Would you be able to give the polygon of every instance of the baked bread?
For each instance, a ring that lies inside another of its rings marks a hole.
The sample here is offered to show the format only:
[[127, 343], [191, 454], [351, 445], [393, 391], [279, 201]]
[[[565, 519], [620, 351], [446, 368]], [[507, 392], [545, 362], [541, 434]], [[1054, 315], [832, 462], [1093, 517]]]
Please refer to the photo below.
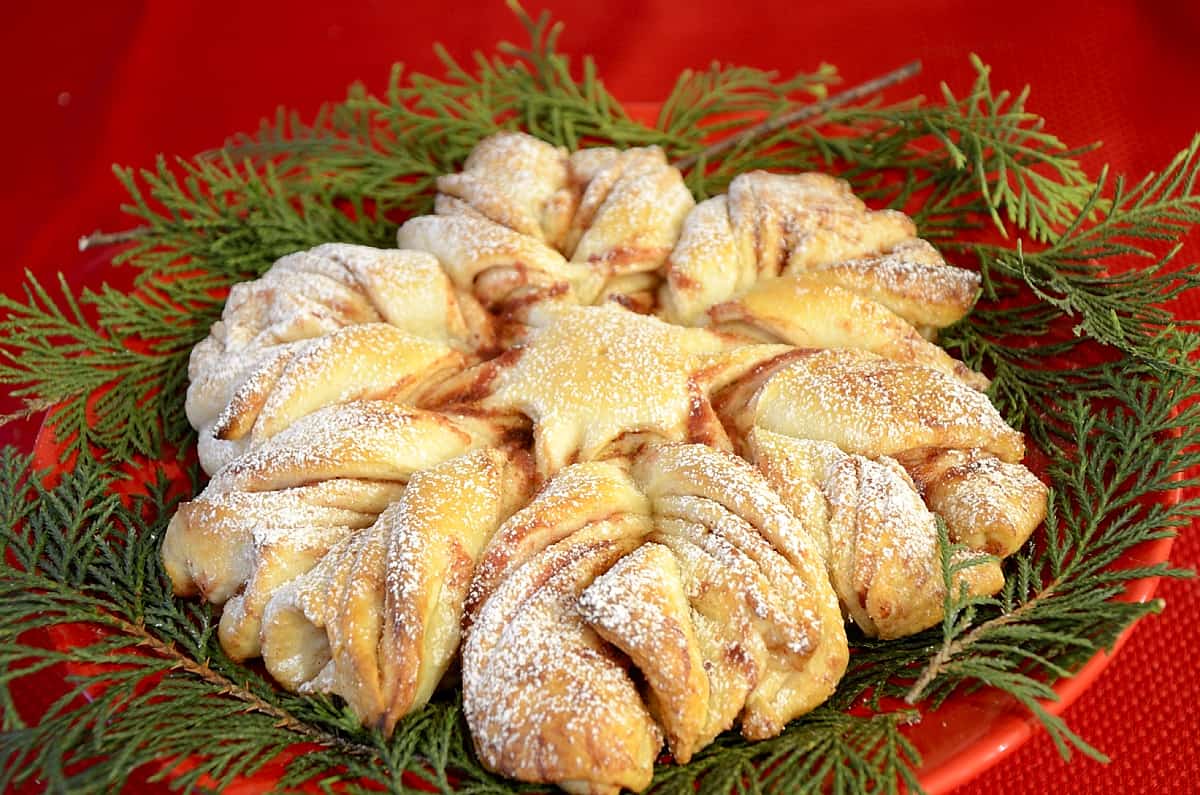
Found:
[[494, 448], [477, 450], [414, 474], [397, 500], [382, 512], [373, 525], [339, 540], [312, 569], [276, 590], [267, 607], [261, 631], [262, 656], [268, 672], [287, 688], [304, 692], [330, 692], [342, 696], [361, 718], [390, 732], [398, 719], [427, 702], [457, 654], [465, 596], [484, 545], [499, 525], [528, 497], [531, 472], [523, 454], [510, 455]]
[[186, 414], [198, 433], [198, 453], [202, 467], [211, 474], [306, 413], [326, 405], [357, 399], [405, 400], [423, 380], [466, 365], [466, 353], [494, 345], [493, 321], [469, 293], [457, 292], [436, 259], [424, 253], [400, 250], [388, 251], [347, 244], [328, 244], [281, 258], [260, 279], [233, 286], [219, 322], [214, 324], [208, 337], [196, 346], [190, 358]]
[[567, 153], [519, 133], [501, 133], [482, 142], [468, 159], [462, 173], [440, 178], [436, 214], [411, 219], [398, 230], [399, 247], [434, 253], [458, 289], [473, 291], [481, 302], [503, 315], [524, 305], [549, 298], [588, 304], [612, 298], [632, 307], [651, 309], [658, 271], [673, 248], [681, 226], [694, 203], [680, 176], [657, 147], [624, 150], [602, 147]]
[[233, 659], [244, 659], [261, 653], [262, 618], [268, 602], [280, 587], [311, 568], [338, 542], [373, 524], [380, 513], [404, 493], [404, 486], [413, 475], [475, 448], [503, 446], [509, 428], [484, 419], [452, 416], [407, 409], [385, 401], [360, 401], [326, 407], [301, 419], [282, 432], [218, 470], [200, 496], [180, 506], [168, 526], [162, 549], [163, 563], [178, 595], [197, 594], [224, 607], [220, 623], [220, 642]]
[[761, 280], [737, 298], [715, 305], [708, 310], [708, 317], [714, 328], [735, 332], [766, 342], [779, 342], [805, 348], [861, 349], [898, 362], [922, 365], [954, 376], [973, 388], [985, 390], [989, 382], [984, 376], [971, 370], [924, 337], [912, 326], [882, 303], [876, 302], [838, 284], [826, 283], [810, 274], [795, 277], [774, 277]]
[[906, 321], [922, 329], [942, 328], [967, 315], [979, 292], [979, 274], [949, 266], [931, 245], [916, 237], [916, 226], [903, 214], [894, 210], [870, 211], [845, 182], [824, 174], [783, 175], [757, 171], [735, 177], [726, 195], [706, 200], [688, 217], [678, 244], [671, 253], [661, 294], [664, 316], [675, 323], [702, 324], [704, 314], [713, 306], [743, 294], [763, 277], [802, 277], [814, 283], [838, 285], [879, 302]]
[[[926, 507], [911, 478], [895, 459], [883, 455], [873, 459], [844, 452], [833, 443], [788, 437], [758, 427], [749, 434], [750, 455], [784, 503], [798, 517], [822, 553], [826, 569], [844, 611], [866, 634], [887, 639], [909, 635], [940, 621], [945, 595], [940, 564], [935, 513]], [[981, 558], [973, 565], [959, 571], [955, 589], [965, 586], [971, 595], [996, 593], [1003, 585], [1003, 575], [997, 559]]]
[[431, 402], [455, 411], [532, 419], [535, 461], [543, 479], [570, 462], [621, 456], [650, 441], [697, 441], [730, 451], [732, 444], [709, 401], [709, 394], [769, 359], [793, 349], [776, 345], [751, 345], [705, 329], [674, 326], [651, 316], [635, 314], [614, 303], [593, 307], [545, 305], [530, 313], [524, 344], [444, 382], [428, 395]]
[[336, 693], [364, 720], [386, 730], [429, 699], [459, 657], [466, 717], [480, 761], [504, 775], [594, 794], [647, 787], [662, 744], [682, 763], [730, 727], [752, 740], [772, 736], [833, 693], [849, 659], [845, 619], [867, 635], [893, 639], [937, 624], [945, 600], [937, 519], [971, 559], [951, 586], [990, 595], [1004, 585], [999, 558], [1021, 546], [1045, 516], [1046, 487], [1023, 465], [1024, 438], [1005, 423], [982, 391], [988, 381], [932, 343], [936, 330], [964, 317], [978, 294], [979, 276], [947, 264], [898, 211], [871, 211], [840, 181], [822, 174], [739, 176], [726, 194], [695, 205], [679, 174], [656, 148], [562, 150], [515, 132], [482, 141], [459, 173], [440, 178], [434, 214], [409, 220], [398, 231], [398, 251], [332, 243], [282, 258], [261, 279], [234, 287], [220, 322], [192, 354], [187, 408], [210, 484], [170, 522], [161, 554], [176, 591], [223, 605], [220, 641], [237, 660], [261, 654], [269, 672], [289, 690]]
[[[605, 793], [647, 787], [664, 733], [674, 758], [684, 762], [737, 720], [745, 737], [759, 739], [777, 735], [788, 721], [822, 702], [832, 692], [846, 667], [848, 652], [842, 618], [818, 552], [802, 526], [748, 463], [704, 445], [675, 444], [646, 445], [634, 458], [574, 464], [557, 473], [530, 505], [507, 521], [488, 548], [472, 591], [473, 612], [463, 654], [464, 709], [481, 761], [501, 773], [524, 780], [555, 782], [572, 792]], [[645, 683], [644, 697], [627, 669], [632, 665]]]

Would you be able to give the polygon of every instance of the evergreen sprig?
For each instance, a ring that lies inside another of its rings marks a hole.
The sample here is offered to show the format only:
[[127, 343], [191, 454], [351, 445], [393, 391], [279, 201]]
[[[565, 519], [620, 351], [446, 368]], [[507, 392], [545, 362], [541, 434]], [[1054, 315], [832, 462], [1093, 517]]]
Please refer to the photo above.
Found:
[[[556, 46], [561, 27], [514, 7], [530, 38], [463, 66], [440, 49], [445, 76], [408, 75], [398, 66], [380, 97], [359, 86], [308, 121], [283, 110], [257, 132], [195, 159], [160, 159], [152, 170], [117, 170], [139, 229], [117, 260], [134, 270], [134, 288], [74, 291], [62, 278], [52, 291], [28, 276], [20, 298], [0, 297], [0, 379], [35, 412], [44, 410], [71, 469], [57, 474], [31, 472], [31, 459], [7, 448], [0, 456], [0, 789], [38, 780], [56, 792], [112, 790], [136, 768], [185, 791], [220, 787], [284, 758], [279, 788], [315, 783], [329, 791], [403, 791], [418, 777], [440, 792], [503, 793], [535, 789], [492, 776], [475, 760], [456, 696], [444, 695], [402, 722], [390, 739], [362, 727], [337, 700], [283, 694], [256, 670], [228, 659], [216, 639], [217, 617], [208, 605], [173, 599], [157, 549], [177, 499], [201, 481], [194, 461], [181, 459], [188, 483], [130, 481], [130, 465], [183, 454], [193, 441], [183, 410], [187, 355], [219, 314], [229, 285], [262, 273], [278, 256], [330, 240], [387, 245], [404, 216], [429, 209], [437, 175], [456, 169], [479, 139], [499, 129], [525, 129], [557, 145], [659, 145], [673, 159], [701, 156], [684, 176], [697, 199], [722, 191], [735, 174], [754, 168], [835, 170], [876, 204], [907, 208], [927, 237], [980, 264], [986, 299], [970, 318], [942, 335], [945, 347], [993, 376], [992, 398], [1048, 459], [1053, 496], [1044, 532], [1008, 562], [1006, 588], [994, 598], [970, 599], [948, 588], [943, 626], [895, 642], [855, 639], [851, 667], [831, 701], [763, 744], [724, 735], [687, 765], [658, 768], [656, 793], [917, 791], [919, 756], [903, 732], [922, 711], [889, 707], [893, 696], [930, 710], [963, 689], [996, 687], [1034, 711], [1065, 755], [1072, 747], [1099, 756], [1050, 711], [1054, 680], [1070, 673], [1159, 604], [1115, 600], [1138, 577], [1180, 575], [1166, 563], [1121, 569], [1134, 546], [1166, 537], [1200, 513], [1196, 499], [1172, 501], [1173, 489], [1196, 486], [1197, 451], [1188, 433], [1199, 421], [1195, 323], [1174, 318], [1162, 305], [1197, 286], [1197, 267], [1174, 263], [1175, 241], [1200, 222], [1200, 137], [1161, 172], [1138, 181], [1088, 177], [1078, 157], [1025, 108], [1028, 94], [993, 90], [986, 65], [972, 58], [977, 78], [961, 97], [944, 87], [940, 102], [871, 103], [829, 111], [817, 124], [786, 128], [739, 144], [712, 163], [702, 155], [713, 136], [736, 135], [827, 91], [837, 72], [827, 65], [793, 77], [722, 65], [681, 76], [653, 125], [640, 124], [606, 90], [590, 58], [576, 70]], [[29, 678], [66, 666], [65, 692], [40, 716], [22, 716], [12, 694]], [[102, 629], [59, 649], [50, 635], [81, 626]], [[942, 569], [947, 585], [961, 564], [944, 537]], [[1000, 244], [978, 239], [989, 227], [1004, 234]]]
[[[1106, 344], [1134, 357], [1165, 366], [1193, 369], [1193, 364], [1170, 348], [1178, 321], [1163, 304], [1200, 285], [1198, 264], [1177, 265], [1173, 261], [1182, 244], [1175, 244], [1163, 253], [1156, 253], [1151, 244], [1175, 241], [1200, 221], [1200, 196], [1195, 189], [1200, 141], [1199, 134], [1160, 173], [1148, 175], [1130, 188], [1122, 177], [1115, 179], [1110, 198], [1106, 198], [1107, 170], [1101, 176], [1076, 218], [1041, 251], [1005, 250], [990, 246], [975, 246], [984, 268], [1023, 281], [1046, 304], [1077, 320], [1074, 333]], [[1147, 260], [1147, 265], [1114, 273], [1109, 272], [1108, 263], [1123, 257]], [[1104, 203], [1107, 207], [1094, 223], [1084, 223]]]
[[995, 599], [971, 600], [948, 598], [940, 645], [907, 692], [910, 703], [926, 697], [940, 702], [965, 681], [1000, 687], [1036, 713], [1064, 755], [1069, 743], [1096, 757], [1102, 756], [1070, 731], [1062, 720], [1047, 713], [1038, 700], [1055, 698], [1047, 683], [1061, 677], [1102, 649], [1111, 649], [1121, 633], [1140, 617], [1163, 609], [1161, 601], [1131, 602], [1116, 599], [1135, 578], [1185, 575], [1164, 562], [1132, 568], [1118, 566], [1125, 556], [1140, 545], [1170, 537], [1173, 528], [1190, 524], [1200, 513], [1200, 497], [1163, 501], [1164, 491], [1195, 487], [1200, 450], [1180, 431], [1198, 426], [1200, 403], [1179, 401], [1180, 395], [1194, 395], [1197, 387], [1191, 375], [1138, 373], [1127, 362], [1099, 367], [1088, 377], [1106, 400], [1102, 407], [1089, 397], [1075, 396], [1062, 403], [1061, 437], [1046, 444], [1052, 461], [1048, 473], [1056, 486], [1041, 544], [1027, 548], [1012, 560], [1005, 587]]

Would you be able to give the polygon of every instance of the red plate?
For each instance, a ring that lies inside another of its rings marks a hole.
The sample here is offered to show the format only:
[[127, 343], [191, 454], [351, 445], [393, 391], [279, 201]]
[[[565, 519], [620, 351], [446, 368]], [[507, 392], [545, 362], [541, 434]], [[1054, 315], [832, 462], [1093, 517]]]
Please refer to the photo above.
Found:
[[[917, 773], [922, 785], [931, 795], [946, 793], [978, 775], [1017, 749], [1041, 727], [1029, 712], [1008, 695], [995, 690], [983, 690], [965, 695], [956, 695], [936, 710], [925, 712], [921, 721], [905, 728], [905, 733], [920, 751], [923, 762]], [[1046, 710], [1057, 716], [1092, 684], [1112, 659], [1112, 655], [1101, 653], [1091, 659], [1075, 676], [1059, 681], [1054, 688], [1059, 700], [1042, 703]], [[35, 467], [64, 472], [63, 446], [55, 440], [52, 427], [44, 423], [38, 434], [34, 447]], [[1143, 545], [1119, 559], [1118, 566], [1139, 567], [1168, 561], [1173, 539], [1163, 539]], [[52, 629], [50, 636], [55, 647], [63, 652], [94, 639], [94, 629], [77, 625], [67, 625]], [[268, 788], [282, 772], [281, 760], [266, 767], [255, 776], [239, 780], [228, 792], [253, 792]], [[1132, 582], [1123, 598], [1132, 601], [1146, 601], [1152, 598], [1158, 584], [1158, 578], [1148, 578]], [[175, 461], [163, 461], [167, 474], [179, 479], [182, 475]], [[1164, 501], [1173, 503], [1180, 499], [1179, 490], [1164, 493]], [[1129, 635], [1129, 629], [1118, 639], [1113, 655], [1123, 646]], [[141, 468], [148, 473], [153, 467], [149, 465]], [[80, 668], [74, 671], [81, 674], [89, 672]]]
[[[970, 778], [1002, 758], [1031, 736], [1036, 726], [1027, 715], [1004, 699], [998, 699], [986, 693], [973, 695], [970, 699], [956, 699], [938, 711], [925, 717], [924, 721], [913, 728], [911, 735], [921, 748], [925, 756], [925, 764], [920, 774], [923, 784], [933, 791], [945, 791]], [[1177, 120], [1188, 108], [1177, 108], [1170, 113], [1154, 117], [1152, 105], [1158, 95], [1153, 91], [1143, 91], [1141, 86], [1152, 85], [1155, 79], [1165, 83], [1172, 79], [1179, 87], [1173, 91], [1164, 91], [1165, 97], [1186, 95], [1191, 72], [1179, 66], [1176, 61], [1164, 62], [1153, 60], [1152, 55], [1160, 56], [1164, 52], [1176, 52], [1176, 50], [1163, 49], [1162, 42], [1151, 36], [1126, 36], [1129, 26], [1127, 20], [1115, 14], [1118, 18], [1109, 26], [1122, 31], [1120, 36], [1131, 47], [1143, 47], [1147, 52], [1139, 58], [1122, 59], [1121, 67], [1105, 66], [1117, 62], [1104, 59], [1098, 65], [1103, 73], [1101, 77], [1094, 77], [1091, 64], [1081, 60], [1079, 68], [1087, 71], [1087, 77], [1107, 86], [1114, 85], [1114, 80], [1126, 79], [1140, 86], [1135, 95], [1144, 98], [1142, 105], [1129, 110], [1128, 119], [1161, 119], [1164, 126], [1168, 120]], [[984, 56], [1000, 65], [1008, 58], [1007, 70], [999, 71], [1007, 85], [1019, 84], [1023, 79], [1031, 79], [1041, 101], [1035, 107], [1050, 110], [1058, 110], [1050, 121], [1060, 122], [1063, 112], [1053, 103], [1046, 101], [1046, 97], [1052, 96], [1051, 91], [1066, 91], [1052, 82], [1052, 78], [1043, 73], [1056, 66], [1043, 66], [1026, 64], [1027, 69], [1012, 65], [1023, 60], [1042, 62], [1045, 50], [1034, 47], [1020, 48], [1014, 43], [1007, 43], [1003, 48], [983, 49]], [[847, 67], [847, 71], [864, 78], [871, 72], [864, 66], [860, 66], [857, 72], [852, 71], [857, 62], [879, 62], [883, 59], [889, 65], [913, 54], [913, 44], [905, 42], [898, 53], [886, 51], [880, 59], [880, 44], [871, 38], [873, 27], [855, 24], [852, 32], [866, 35], [865, 41], [855, 45], [863, 50], [875, 49], [870, 58], [860, 58], [852, 53], [840, 54], [832, 47], [814, 49], [814, 58], [823, 54]], [[1060, 712], [1093, 682], [1109, 661], [1107, 656], [1097, 656], [1072, 679], [1061, 682], [1056, 688], [1061, 700], [1047, 706], [1051, 712]], [[45, 225], [54, 228], [54, 235], [60, 235], [69, 245], [77, 233], [90, 231], [96, 224], [95, 214], [77, 211], [71, 214], [60, 213]], [[919, 17], [916, 11], [906, 13], [906, 19], [896, 22], [907, 34], [893, 30], [889, 24], [886, 32], [881, 31], [889, 40], [906, 41], [906, 36], [914, 30], [923, 30], [924, 18], [935, 29], [942, 30], [931, 20], [947, 17], [947, 8], [939, 4], [929, 4], [938, 6], [931, 16]], [[1152, 563], [1166, 560], [1171, 544], [1169, 539], [1149, 545], [1137, 555], [1128, 557], [1128, 564]], [[42, 464], [54, 464], [58, 459], [55, 448], [44, 432], [37, 441], [37, 455]], [[1157, 580], [1138, 581], [1130, 589], [1129, 598], [1140, 599], [1150, 599], [1157, 586]], [[937, 64], [946, 64], [948, 56], [943, 52], [944, 48], [927, 55], [926, 70], [940, 78], [944, 72]], [[966, 41], [959, 50], [978, 45], [967, 35], [935, 35], [930, 32], [930, 41]], [[1127, 143], [1124, 149], [1106, 150], [1105, 157], [1117, 156], [1117, 161], [1128, 149], [1139, 153], [1146, 148]], [[586, 30], [581, 23], [572, 22], [569, 26], [569, 35], [574, 35], [570, 43], [578, 42]], [[94, 40], [97, 48], [107, 47], [104, 42], [112, 43], [112, 35], [94, 36], [94, 31], [89, 30], [87, 38]], [[1064, 7], [1060, 16], [1062, 25], [1087, 22], [1073, 19], [1074, 12]], [[1072, 139], [1077, 142], [1093, 137], [1112, 138], [1102, 132], [1088, 133], [1077, 131]], [[255, 102], [252, 110], [244, 109], [248, 119], [268, 109], [259, 102]], [[376, 80], [382, 72], [357, 68], [353, 73]], [[657, 58], [656, 49], [651, 47], [630, 47], [634, 52], [653, 53], [649, 58]], [[70, 261], [65, 266], [72, 276], [77, 276], [80, 262]], [[751, 53], [749, 57], [725, 54], [726, 60], [752, 60], [756, 54]], [[1172, 130], [1171, 141], [1179, 138], [1176, 145], [1183, 145], [1182, 133]], [[1053, 30], [1058, 23], [1044, 22], [1038, 26], [1045, 30]], [[58, 251], [65, 250], [65, 246], [59, 246], [55, 251], [53, 267], [59, 267]], [[614, 56], [610, 55], [607, 59], [601, 59], [602, 65], [610, 67], [614, 64]], [[85, 208], [90, 210], [95, 208], [80, 200], [73, 209]], [[673, 61], [670, 66], [665, 66], [661, 71], [673, 73], [678, 71]], [[780, 59], [780, 55], [770, 55], [762, 57], [772, 64]], [[130, 159], [122, 149], [114, 156], [122, 160]], [[1011, 12], [1005, 18], [1021, 19], [1022, 13]], [[54, 90], [73, 88], [66, 80], [62, 80], [62, 85]], [[443, 31], [436, 36], [427, 36], [428, 41], [438, 38], [447, 38]], [[264, 46], [260, 60], [268, 60], [269, 52]], [[336, 96], [336, 91], [324, 90], [322, 96]], [[229, 61], [237, 61], [242, 55], [242, 49], [236, 49], [239, 58], [230, 57]], [[953, 56], [956, 65], [961, 58], [961, 54], [956, 51]], [[1187, 25], [1180, 26], [1176, 23], [1176, 30], [1187, 31]], [[489, 43], [495, 37], [490, 32], [484, 41]], [[78, 92], [72, 108], [80, 106]], [[145, 154], [139, 149], [136, 156], [145, 160]], [[650, 96], [662, 95], [660, 90], [649, 92]], [[942, 22], [942, 28], [950, 28], [951, 22]], [[102, 184], [107, 187], [111, 184], [106, 176]], [[32, 203], [23, 198], [21, 203], [27, 207]], [[84, 49], [79, 49], [83, 54], [78, 57], [86, 62]], [[973, 20], [977, 15], [971, 12], [965, 14]], [[447, 23], [440, 18], [436, 25], [443, 26]], [[169, 139], [163, 139], [162, 145], [171, 145]], [[427, 48], [423, 41], [420, 52], [424, 53]], [[133, 67], [147, 67], [146, 61]], [[960, 77], [952, 81], [957, 85], [961, 83]], [[288, 66], [289, 70], [300, 67], [294, 64]], [[145, 106], [154, 107], [154, 102], [147, 102]], [[280, 15], [292, 19], [292, 13]], [[1067, 56], [1058, 55], [1058, 63]], [[339, 76], [337, 86], [345, 81]], [[623, 95], [628, 95], [628, 91], [617, 90]], [[846, 34], [845, 39], [850, 42], [852, 36]], [[1189, 7], [1188, 4], [1174, 4], [1181, 7]], [[130, 122], [130, 126], [136, 127], [139, 123]], [[1010, 33], [1015, 43], [1017, 35]], [[834, 36], [834, 40], [840, 42], [842, 38]], [[1010, 50], [1022, 56], [1010, 55]], [[104, 11], [104, 16], [109, 16], [110, 11]], [[1152, 165], [1157, 165], [1157, 154]], [[148, 66], [154, 66], [155, 62], [151, 60]], [[1177, 126], [1187, 125], [1186, 120]], [[294, 85], [300, 80], [290, 80]], [[1136, 161], [1136, 165], [1141, 166], [1142, 161]], [[203, 26], [197, 25], [195, 29], [200, 30]], [[307, 97], [305, 101], [311, 101], [313, 97]], [[943, 58], [939, 62], [933, 58]], [[157, 118], [158, 114], [148, 114]], [[211, 143], [208, 138], [203, 143]], [[41, 42], [34, 42], [35, 47]], [[1148, 77], [1141, 77], [1144, 72]], [[219, 85], [214, 90], [221, 90]]]

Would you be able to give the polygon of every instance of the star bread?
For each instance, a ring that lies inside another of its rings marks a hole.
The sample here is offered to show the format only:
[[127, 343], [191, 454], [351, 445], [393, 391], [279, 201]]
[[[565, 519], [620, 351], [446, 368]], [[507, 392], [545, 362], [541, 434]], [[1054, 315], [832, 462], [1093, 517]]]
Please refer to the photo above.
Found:
[[[259, 279], [233, 287], [219, 322], [192, 353], [187, 408], [209, 483], [171, 519], [160, 553], [176, 593], [221, 605], [220, 642], [234, 660], [259, 656], [280, 687], [336, 696], [358, 720], [388, 733], [445, 687], [461, 687], [462, 708], [478, 762], [503, 776], [593, 795], [645, 790], [663, 751], [686, 763], [727, 730], [762, 741], [826, 701], [840, 685], [855, 637], [900, 638], [940, 623], [948, 587], [978, 597], [1005, 587], [1000, 557], [1018, 550], [1045, 516], [1047, 489], [1022, 463], [1026, 444], [986, 397], [987, 380], [934, 344], [938, 331], [970, 311], [980, 277], [946, 262], [902, 212], [869, 209], [844, 182], [827, 175], [753, 172], [733, 178], [727, 194], [696, 203], [659, 148], [566, 150], [508, 131], [481, 141], [460, 172], [441, 176], [433, 213], [403, 223], [394, 250], [331, 243], [283, 257]], [[942, 523], [955, 544], [953, 576], [943, 574]]]

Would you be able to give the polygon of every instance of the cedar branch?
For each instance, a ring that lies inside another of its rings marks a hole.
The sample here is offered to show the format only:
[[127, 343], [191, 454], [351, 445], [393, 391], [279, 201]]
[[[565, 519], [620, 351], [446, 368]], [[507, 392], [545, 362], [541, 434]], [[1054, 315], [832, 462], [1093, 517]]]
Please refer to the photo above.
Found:
[[144, 626], [123, 619], [117, 616], [109, 616], [111, 624], [135, 640], [137, 645], [173, 662], [175, 669], [182, 670], [211, 684], [219, 691], [246, 703], [249, 709], [276, 719], [276, 726], [304, 736], [321, 745], [337, 747], [350, 753], [371, 758], [377, 754], [376, 750], [322, 730], [296, 718], [285, 710], [267, 701], [215, 671], [211, 667], [184, 654], [172, 643], [165, 642], [146, 630]]
[[899, 68], [820, 101], [802, 107], [756, 125], [738, 134], [722, 140], [697, 153], [677, 160], [672, 164], [681, 171], [692, 167], [702, 158], [706, 161], [731, 149], [796, 123], [810, 119], [836, 108], [868, 97], [886, 88], [914, 77], [921, 72], [922, 64], [920, 60], [914, 60]]

